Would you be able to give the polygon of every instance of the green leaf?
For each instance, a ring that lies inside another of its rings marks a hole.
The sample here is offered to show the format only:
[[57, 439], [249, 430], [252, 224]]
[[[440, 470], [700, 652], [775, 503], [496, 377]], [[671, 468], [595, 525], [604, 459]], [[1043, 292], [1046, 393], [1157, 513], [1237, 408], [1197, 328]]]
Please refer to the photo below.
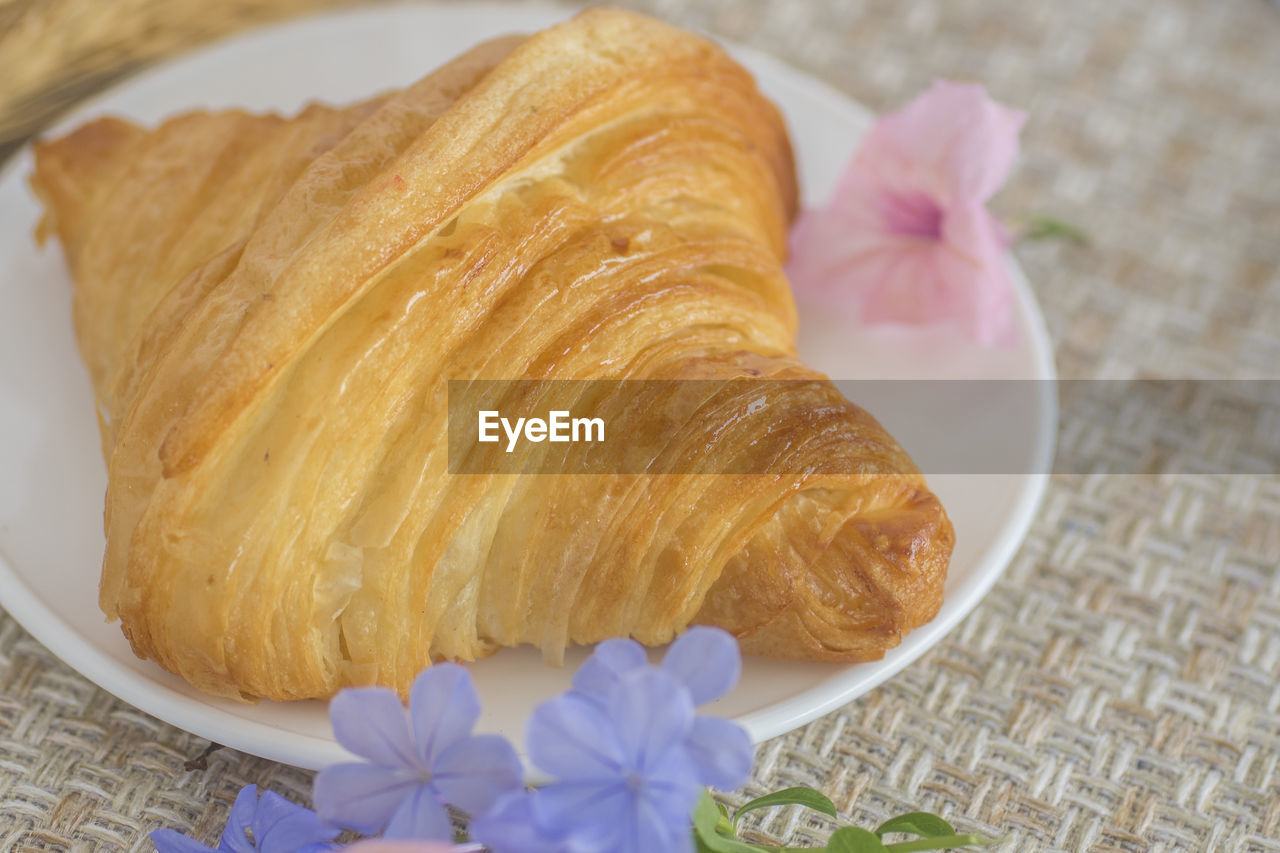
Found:
[[1065, 240], [1082, 245], [1089, 243], [1088, 235], [1081, 228], [1057, 218], [1046, 216], [1037, 216], [1028, 220], [1022, 231], [1017, 238], [1017, 242], [1027, 242], [1045, 240]]
[[[911, 853], [915, 851], [938, 851], [990, 845], [997, 841], [972, 834], [956, 834], [952, 826], [937, 815], [921, 812], [904, 814], [885, 822], [874, 832], [858, 827], [842, 827], [832, 834], [826, 848], [804, 848], [753, 844], [736, 839], [734, 826], [727, 819], [728, 810], [704, 789], [693, 813], [694, 833], [697, 853], [808, 853], [822, 849], [835, 853]], [[747, 803], [733, 818], [757, 808], [785, 805], [804, 805], [835, 817], [835, 809], [830, 800], [811, 788], [797, 787], [777, 792]], [[911, 833], [922, 837], [912, 840], [887, 844], [880, 837], [889, 832]]]
[[911, 812], [890, 819], [879, 826], [875, 831], [876, 835], [882, 837], [887, 833], [908, 833], [928, 838], [956, 835], [955, 828], [939, 816], [924, 812]]
[[744, 814], [757, 809], [789, 805], [800, 805], [820, 812], [834, 818], [839, 818], [836, 808], [830, 799], [818, 791], [806, 786], [797, 786], [774, 792], [749, 801], [736, 811], [732, 821], [735, 827]]
[[745, 843], [717, 831], [717, 827], [720, 822], [721, 812], [717, 802], [711, 795], [705, 788], [694, 810], [694, 832], [700, 851], [706, 850], [712, 853], [759, 853], [760, 848]]
[[844, 827], [833, 833], [826, 848], [829, 853], [885, 853], [886, 848], [877, 835], [865, 829], [858, 827]]
[[719, 803], [713, 798], [708, 790], [704, 788], [694, 809], [693, 817], [694, 827], [699, 836], [705, 832], [713, 832], [720, 816]]
[[720, 834], [736, 838], [735, 826], [730, 818], [729, 812], [727, 808], [723, 803], [716, 801], [716, 805], [719, 813], [716, 830]]

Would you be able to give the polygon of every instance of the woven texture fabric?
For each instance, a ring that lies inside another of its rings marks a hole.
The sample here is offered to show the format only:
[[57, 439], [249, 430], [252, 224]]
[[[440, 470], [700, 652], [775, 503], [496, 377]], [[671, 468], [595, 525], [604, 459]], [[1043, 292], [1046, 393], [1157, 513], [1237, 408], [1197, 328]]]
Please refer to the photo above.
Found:
[[[880, 688], [838, 711], [760, 748], [755, 776], [736, 799], [799, 783], [818, 787], [853, 821], [868, 826], [907, 809], [937, 810], [965, 830], [1003, 836], [1001, 851], [1280, 851], [1280, 475], [1202, 475], [1195, 456], [1231, 439], [1229, 423], [1146, 475], [1055, 476], [1029, 536], [987, 599], [935, 649]], [[1083, 226], [1090, 245], [1030, 244], [1017, 250], [1050, 324], [1060, 374], [1071, 378], [1280, 377], [1280, 10], [1263, 0], [835, 0], [828, 2], [637, 0], [626, 5], [774, 53], [880, 111], [902, 104], [938, 77], [979, 80], [1000, 100], [1029, 112], [1019, 169], [995, 206], [1008, 217], [1046, 212]], [[240, 786], [253, 782], [306, 804], [312, 774], [222, 748], [197, 761], [209, 744], [117, 701], [68, 668], [0, 611], [0, 850], [151, 850], [146, 832], [167, 825], [213, 841]], [[0, 0], [0, 151], [9, 150], [51, 115], [139, 64], [219, 35], [324, 3], [290, 0], [118, 0], [104, 16], [100, 0]], [[761, 835], [797, 845], [822, 843], [831, 825], [792, 808], [767, 814], [754, 826]], [[1065, 440], [1088, 440], [1087, 424], [1063, 423]]]

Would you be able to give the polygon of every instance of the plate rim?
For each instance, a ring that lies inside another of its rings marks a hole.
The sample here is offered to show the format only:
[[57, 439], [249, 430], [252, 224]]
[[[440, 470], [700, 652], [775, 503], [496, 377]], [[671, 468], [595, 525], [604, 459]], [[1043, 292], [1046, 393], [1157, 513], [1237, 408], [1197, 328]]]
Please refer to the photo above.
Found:
[[[1031, 527], [1047, 489], [1054, 452], [1057, 418], [1056, 367], [1048, 327], [1030, 284], [1011, 252], [1008, 257], [1019, 324], [1029, 337], [1034, 378], [1038, 380], [1037, 422], [1031, 469], [1013, 496], [1012, 508], [989, 547], [975, 558], [971, 578], [947, 598], [936, 618], [914, 630], [865, 677], [841, 680], [834, 677], [768, 706], [735, 717], [757, 744], [803, 725], [838, 708], [887, 681], [932, 648], [976, 607], [1004, 572]], [[0, 546], [0, 608], [63, 663], [114, 697], [176, 728], [257, 756], [313, 771], [351, 756], [331, 739], [234, 714], [196, 694], [176, 689], [156, 690], [157, 683], [95, 645], [35, 591]], [[242, 40], [265, 38], [300, 24], [355, 17], [393, 17], [405, 10], [423, 11], [421, 4], [394, 2], [375, 6], [323, 11], [258, 27], [166, 58], [88, 97], [40, 132], [40, 136], [59, 132], [83, 120], [101, 102], [122, 89], [169, 72], [173, 66]], [[818, 78], [769, 53], [704, 33], [738, 57], [748, 57], [791, 83], [799, 83], [838, 109], [872, 115], [865, 106]], [[475, 14], [504, 9], [567, 18], [581, 7], [540, 3], [443, 2], [433, 9], [465, 9]], [[34, 136], [0, 166], [0, 186], [10, 181], [29, 160]]]

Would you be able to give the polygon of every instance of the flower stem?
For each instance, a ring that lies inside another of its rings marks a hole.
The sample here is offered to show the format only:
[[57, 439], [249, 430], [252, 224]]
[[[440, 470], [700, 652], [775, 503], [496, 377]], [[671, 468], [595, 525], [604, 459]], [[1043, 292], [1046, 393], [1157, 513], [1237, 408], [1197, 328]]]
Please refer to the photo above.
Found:
[[1089, 243], [1089, 237], [1081, 228], [1063, 220], [1048, 216], [1037, 216], [1028, 220], [1014, 239], [1015, 243], [1049, 240], [1063, 240], [1080, 245], [1085, 245]]

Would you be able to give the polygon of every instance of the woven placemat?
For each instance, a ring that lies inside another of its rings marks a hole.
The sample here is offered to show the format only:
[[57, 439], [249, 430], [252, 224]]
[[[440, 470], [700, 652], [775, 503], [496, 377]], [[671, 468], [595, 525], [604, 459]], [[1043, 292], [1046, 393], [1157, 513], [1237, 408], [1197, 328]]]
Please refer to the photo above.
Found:
[[[1026, 543], [984, 603], [941, 644], [886, 685], [812, 724], [760, 747], [756, 775], [740, 797], [796, 783], [817, 786], [864, 826], [906, 809], [938, 810], [964, 829], [1001, 835], [1003, 851], [1280, 851], [1280, 476], [1198, 475], [1197, 452], [1232, 437], [1224, 434], [1194, 445], [1147, 476], [1055, 476]], [[938, 77], [981, 80], [998, 99], [1030, 112], [1019, 171], [996, 205], [1005, 214], [1045, 212], [1081, 224], [1091, 236], [1090, 246], [1031, 244], [1018, 252], [1048, 319], [1061, 374], [1067, 377], [1278, 377], [1280, 355], [1280, 12], [1265, 0], [839, 0], [805, 3], [723, 0], [643, 0], [624, 4], [772, 52], [880, 111], [901, 104]], [[222, 748], [200, 759], [209, 744], [112, 699], [72, 671], [0, 613], [0, 850], [150, 850], [145, 832], [166, 825], [214, 839], [240, 786], [252, 782], [307, 803], [311, 774]], [[5, 151], [78, 99], [146, 62], [250, 25], [324, 4], [312, 0], [0, 0], [0, 151]], [[758, 830], [793, 844], [820, 843], [826, 828], [809, 813], [786, 809], [766, 816]]]

